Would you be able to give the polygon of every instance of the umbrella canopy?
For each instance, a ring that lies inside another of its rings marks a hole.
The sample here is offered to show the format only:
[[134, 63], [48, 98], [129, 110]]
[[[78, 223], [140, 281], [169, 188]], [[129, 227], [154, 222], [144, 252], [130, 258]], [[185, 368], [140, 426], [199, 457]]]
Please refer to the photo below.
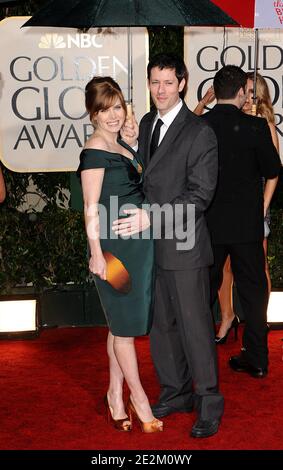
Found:
[[254, 103], [253, 112], [255, 113], [257, 97], [256, 94], [256, 74], [258, 62], [259, 36], [258, 29], [283, 29], [283, 0], [242, 0], [236, 3], [232, 0], [213, 0], [213, 2], [222, 8], [234, 17], [242, 27], [255, 29], [255, 42], [254, 65], [253, 101]]
[[[199, 26], [212, 25], [216, 26], [237, 24], [234, 20], [213, 3], [209, 0], [114, 0], [92, 0], [52, 0], [35, 14], [32, 18], [25, 23], [24, 26], [69, 27], [81, 29], [88, 29], [92, 27], [153, 26], [175, 26], [190, 25]], [[132, 76], [131, 41], [130, 32], [128, 29], [128, 101], [132, 102]]]
[[19, 0], [0, 0], [0, 7], [10, 6], [14, 6], [19, 3]]
[[214, 3], [225, 11], [235, 19], [242, 27], [249, 28], [283, 28], [283, 0], [239, 0], [236, 2], [233, 0], [213, 0]]
[[35, 14], [24, 26], [76, 27], [82, 29], [94, 27], [125, 26], [182, 26], [187, 25], [198, 26], [207, 26], [236, 25], [237, 23], [217, 6], [209, 0], [114, 0], [72, 0], [52, 0]]

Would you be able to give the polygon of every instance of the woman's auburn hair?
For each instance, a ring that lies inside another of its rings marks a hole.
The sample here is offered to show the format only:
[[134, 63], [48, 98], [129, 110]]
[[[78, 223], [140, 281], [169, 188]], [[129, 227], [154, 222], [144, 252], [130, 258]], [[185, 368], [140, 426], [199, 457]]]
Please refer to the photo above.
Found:
[[90, 117], [91, 123], [94, 117], [98, 112], [102, 110], [106, 110], [113, 105], [118, 98], [120, 101], [126, 116], [127, 110], [125, 100], [122, 92], [120, 87], [116, 81], [111, 77], [93, 77], [87, 84], [85, 88], [85, 105]]

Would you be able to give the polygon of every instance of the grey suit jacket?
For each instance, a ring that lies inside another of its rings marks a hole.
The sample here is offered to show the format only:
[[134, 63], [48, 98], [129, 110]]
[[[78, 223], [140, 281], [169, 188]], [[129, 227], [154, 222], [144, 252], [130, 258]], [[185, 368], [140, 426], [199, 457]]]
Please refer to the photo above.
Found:
[[[183, 209], [182, 229], [185, 234], [190, 233], [191, 220], [187, 228], [187, 204], [193, 204], [195, 208], [195, 242], [193, 248], [188, 249], [186, 244], [177, 245], [180, 240], [180, 226], [178, 231], [178, 235], [174, 234], [172, 239], [165, 239], [166, 225], [162, 219], [162, 238], [155, 241], [156, 263], [164, 269], [175, 270], [182, 270], [193, 269], [210, 265], [213, 261], [210, 239], [204, 215], [213, 197], [216, 185], [218, 169], [217, 150], [217, 141], [213, 130], [200, 118], [195, 115], [183, 104], [182, 108], [167, 131], [161, 143], [150, 160], [150, 141], [153, 123], [156, 113], [152, 112], [145, 115], [140, 124], [139, 153], [144, 162], [145, 169], [144, 178], [144, 193], [150, 204], [170, 204], [174, 214], [177, 206]], [[158, 232], [159, 221], [152, 217], [154, 231]], [[176, 227], [180, 225], [180, 218], [173, 217]], [[185, 240], [187, 235], [182, 235]]]

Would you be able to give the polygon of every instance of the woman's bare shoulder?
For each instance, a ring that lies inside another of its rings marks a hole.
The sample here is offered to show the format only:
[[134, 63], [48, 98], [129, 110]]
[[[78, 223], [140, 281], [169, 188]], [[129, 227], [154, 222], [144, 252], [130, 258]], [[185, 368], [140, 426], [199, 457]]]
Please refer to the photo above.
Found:
[[101, 136], [97, 136], [93, 135], [85, 142], [84, 149], [92, 149], [103, 150], [107, 151], [108, 149], [108, 147], [106, 141]]

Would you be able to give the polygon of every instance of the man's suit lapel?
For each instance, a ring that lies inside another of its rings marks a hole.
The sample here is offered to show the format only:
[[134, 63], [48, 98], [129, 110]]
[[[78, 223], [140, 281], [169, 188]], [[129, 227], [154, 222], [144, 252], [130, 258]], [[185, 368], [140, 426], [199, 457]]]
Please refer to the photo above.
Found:
[[[184, 124], [185, 117], [187, 116], [187, 108], [184, 103], [183, 106], [170, 126], [165, 135], [162, 141], [155, 152], [152, 158], [150, 159], [150, 139], [148, 139], [147, 149], [146, 154], [146, 166], [145, 175], [149, 173], [163, 157], [166, 153], [166, 152], [169, 147], [181, 130]], [[152, 121], [149, 125], [149, 131], [150, 133], [146, 135], [151, 136], [151, 132], [154, 120], [154, 117]]]

